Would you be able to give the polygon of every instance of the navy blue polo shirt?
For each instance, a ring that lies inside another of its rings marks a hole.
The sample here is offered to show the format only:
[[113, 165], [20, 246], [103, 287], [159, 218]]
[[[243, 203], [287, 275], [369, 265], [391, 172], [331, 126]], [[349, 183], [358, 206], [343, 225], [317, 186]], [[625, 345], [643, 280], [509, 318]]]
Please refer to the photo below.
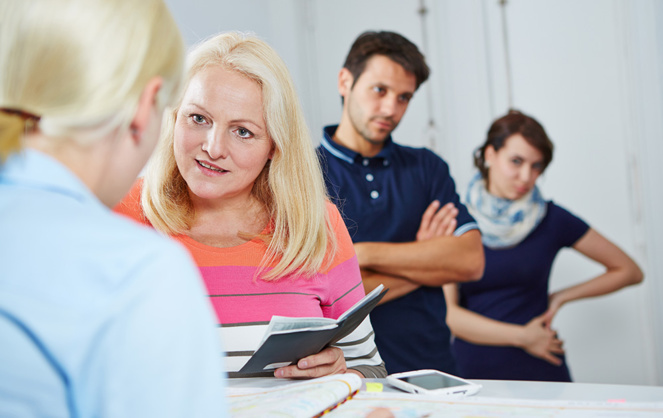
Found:
[[[324, 129], [318, 152], [330, 198], [338, 207], [354, 242], [376, 241], [381, 242], [414, 242], [424, 211], [435, 198], [443, 205], [451, 201], [458, 208], [457, 229], [453, 233], [457, 236], [478, 227], [459, 198], [447, 164], [433, 152], [424, 148], [414, 148], [395, 144], [389, 136], [381, 152], [373, 157], [363, 157], [358, 153], [333, 142], [332, 138], [337, 126], [329, 126]], [[450, 332], [445, 322], [446, 306], [441, 287], [422, 286], [414, 292], [376, 307], [371, 314], [371, 320], [375, 333], [375, 341], [389, 373], [430, 368], [456, 374], [455, 362], [450, 349]]]

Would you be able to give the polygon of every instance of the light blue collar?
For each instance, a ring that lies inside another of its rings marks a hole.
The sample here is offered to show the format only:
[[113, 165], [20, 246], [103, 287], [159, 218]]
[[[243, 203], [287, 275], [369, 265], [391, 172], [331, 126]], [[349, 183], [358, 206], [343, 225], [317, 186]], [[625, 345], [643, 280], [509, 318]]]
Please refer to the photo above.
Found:
[[67, 195], [81, 202], [94, 201], [101, 205], [103, 205], [81, 180], [63, 164], [54, 158], [37, 150], [27, 148], [10, 156], [0, 167], [0, 184], [9, 184], [24, 187], [51, 191], [55, 193]]

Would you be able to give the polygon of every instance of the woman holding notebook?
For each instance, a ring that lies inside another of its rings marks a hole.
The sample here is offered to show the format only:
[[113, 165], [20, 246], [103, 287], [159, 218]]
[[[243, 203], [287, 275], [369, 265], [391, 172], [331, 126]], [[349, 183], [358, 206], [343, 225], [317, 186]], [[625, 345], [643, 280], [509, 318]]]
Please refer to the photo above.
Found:
[[[214, 37], [195, 47], [189, 56], [186, 90], [178, 105], [168, 116], [160, 144], [145, 173], [116, 210], [174, 237], [188, 249], [201, 270], [225, 342], [229, 375], [233, 378], [257, 348], [272, 316], [336, 318], [365, 295], [351, 240], [337, 209], [327, 200], [323, 179], [291, 78], [284, 63], [271, 47], [255, 37], [228, 32]], [[260, 373], [279, 377], [314, 377], [350, 371], [368, 377], [382, 377], [387, 373], [374, 344], [372, 326], [367, 318], [353, 333], [339, 342], [337, 347], [329, 347], [292, 365]]]

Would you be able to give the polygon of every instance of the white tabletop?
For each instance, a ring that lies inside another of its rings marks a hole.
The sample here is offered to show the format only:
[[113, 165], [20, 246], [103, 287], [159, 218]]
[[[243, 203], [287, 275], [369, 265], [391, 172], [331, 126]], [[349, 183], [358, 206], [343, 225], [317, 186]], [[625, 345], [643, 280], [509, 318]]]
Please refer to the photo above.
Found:
[[583, 383], [536, 382], [485, 380], [472, 380], [484, 386], [476, 396], [499, 398], [511, 398], [541, 400], [557, 400], [609, 402], [663, 402], [663, 386], [643, 386]]
[[[626, 402], [663, 402], [663, 386], [648, 386], [578, 383], [540, 382], [485, 380], [471, 380], [482, 385], [482, 390], [474, 397], [562, 401]], [[227, 379], [228, 386], [232, 388], [265, 388], [276, 387], [293, 383], [297, 381], [285, 379], [265, 378], [242, 378], [238, 379]], [[363, 379], [367, 382], [375, 382], [382, 383], [385, 392], [396, 392], [400, 390], [389, 385], [385, 379]]]

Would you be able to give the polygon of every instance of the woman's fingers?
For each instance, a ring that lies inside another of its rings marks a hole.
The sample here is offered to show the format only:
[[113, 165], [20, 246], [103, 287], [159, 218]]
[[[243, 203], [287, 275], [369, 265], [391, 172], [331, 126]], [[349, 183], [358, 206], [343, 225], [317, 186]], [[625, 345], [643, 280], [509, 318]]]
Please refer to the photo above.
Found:
[[342, 350], [336, 347], [329, 347], [324, 349], [318, 354], [312, 355], [299, 360], [297, 364], [280, 368], [275, 371], [275, 377], [284, 378], [307, 378], [320, 377], [335, 374], [345, 373], [347, 369]]

